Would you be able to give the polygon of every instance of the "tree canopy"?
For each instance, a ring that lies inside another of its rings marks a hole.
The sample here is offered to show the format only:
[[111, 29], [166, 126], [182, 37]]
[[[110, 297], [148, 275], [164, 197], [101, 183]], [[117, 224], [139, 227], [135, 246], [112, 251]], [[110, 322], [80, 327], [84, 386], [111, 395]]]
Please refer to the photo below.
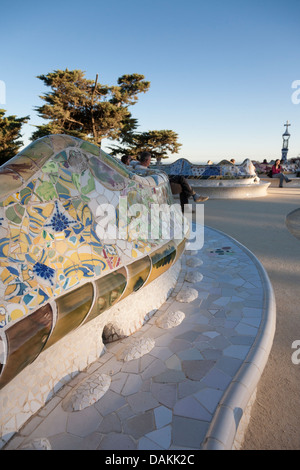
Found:
[[[100, 146], [103, 139], [111, 139], [116, 146], [110, 148], [112, 155], [130, 155], [136, 158], [141, 151], [148, 151], [159, 161], [164, 158], [168, 158], [168, 153], [178, 153], [181, 145], [178, 141], [178, 135], [173, 130], [151, 130], [144, 132], [137, 132], [138, 122], [131, 114], [129, 107], [134, 105], [138, 100], [140, 93], [146, 93], [150, 87], [150, 82], [141, 74], [126, 74], [118, 78], [116, 85], [110, 86], [99, 83], [97, 74], [94, 80], [85, 78], [85, 72], [78, 70], [66, 70], [55, 70], [45, 75], [38, 76], [50, 90], [40, 97], [45, 103], [34, 108], [40, 117], [46, 120], [45, 124], [37, 126], [30, 139], [33, 141], [41, 137], [52, 134], [67, 134], [93, 143]], [[14, 116], [4, 117], [5, 110], [0, 110], [0, 165], [10, 159], [19, 151], [23, 144], [21, 140], [21, 126], [29, 120], [29, 116], [18, 118]]]
[[98, 81], [98, 74], [95, 80], [86, 79], [84, 71], [65, 69], [38, 76], [51, 91], [40, 97], [46, 104], [35, 108], [39, 116], [50, 121], [46, 125], [37, 126], [38, 130], [32, 134], [31, 141], [44, 135], [61, 133], [72, 135], [91, 142], [100, 145], [103, 138], [117, 139], [124, 129], [128, 131], [133, 122], [128, 107], [134, 105], [138, 99], [138, 94], [147, 91], [150, 86], [150, 82], [144, 80], [144, 76], [139, 74], [124, 75], [118, 79], [116, 86], [101, 85]]
[[177, 153], [182, 144], [177, 142], [178, 134], [171, 130], [154, 130], [140, 133], [129, 132], [122, 140], [121, 145], [110, 148], [112, 155], [130, 155], [136, 158], [141, 152], [146, 151], [150, 152], [153, 158], [159, 161], [168, 157], [167, 153]]
[[28, 122], [29, 116], [18, 118], [14, 115], [9, 116], [5, 116], [6, 110], [0, 108], [0, 165], [4, 164], [7, 161], [16, 155], [24, 143], [20, 140], [22, 136], [21, 133], [21, 129], [23, 124]]

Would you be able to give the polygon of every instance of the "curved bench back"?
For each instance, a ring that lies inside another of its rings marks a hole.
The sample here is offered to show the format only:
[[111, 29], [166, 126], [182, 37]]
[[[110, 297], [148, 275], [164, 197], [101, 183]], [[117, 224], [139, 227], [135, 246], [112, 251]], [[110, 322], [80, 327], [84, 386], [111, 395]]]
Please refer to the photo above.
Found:
[[82, 325], [95, 318], [120, 300], [141, 288], [171, 267], [181, 253], [186, 233], [177, 229], [185, 227], [179, 205], [174, 208], [169, 237], [165, 239], [165, 232], [156, 230], [153, 238], [148, 225], [148, 218], [152, 205], [171, 205], [173, 201], [168, 178], [164, 173], [156, 172], [144, 176], [134, 173], [119, 161], [91, 143], [65, 135], [52, 135], [37, 140], [0, 168], [0, 373], [0, 388], [6, 384], [43, 351]]
[[170, 175], [181, 175], [187, 178], [198, 179], [232, 179], [255, 178], [256, 176], [255, 168], [251, 161], [247, 159], [240, 165], [235, 165], [227, 160], [223, 160], [217, 164], [203, 165], [194, 164], [183, 158], [181, 158], [173, 163], [160, 165], [154, 167], [160, 169]]

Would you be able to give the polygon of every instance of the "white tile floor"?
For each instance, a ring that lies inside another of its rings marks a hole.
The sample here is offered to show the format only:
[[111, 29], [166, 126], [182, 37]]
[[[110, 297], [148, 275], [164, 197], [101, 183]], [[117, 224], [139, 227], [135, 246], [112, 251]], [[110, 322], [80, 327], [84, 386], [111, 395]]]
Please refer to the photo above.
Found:
[[[267, 307], [271, 294], [258, 261], [243, 247], [224, 234], [205, 227], [205, 242], [203, 248], [197, 252], [186, 251], [183, 257], [183, 267], [176, 287], [168, 300], [143, 328], [130, 337], [107, 345], [107, 352], [85, 371], [79, 374], [17, 432], [3, 449], [25, 449], [34, 439], [47, 438], [52, 449], [147, 450], [196, 450], [216, 446], [220, 448], [231, 448], [235, 433], [230, 427], [235, 407], [242, 402], [246, 404], [260, 377], [262, 371], [247, 358], [249, 354], [255, 357], [257, 338], [263, 338], [265, 346], [261, 351], [261, 363], [266, 360], [273, 337], [273, 330], [264, 326], [270, 323], [265, 318], [276, 314]], [[75, 386], [91, 374], [108, 374], [111, 379], [110, 387], [100, 400], [80, 411], [66, 411], [63, 407], [64, 399]], [[155, 345], [148, 353], [137, 359], [125, 362], [120, 358], [120, 351], [138, 339], [151, 338]], [[161, 328], [155, 323], [161, 314], [179, 311], [184, 312], [185, 318], [177, 327], [166, 329]], [[191, 287], [199, 292], [196, 299], [186, 303], [179, 302], [176, 295]], [[203, 280], [192, 284], [184, 279], [186, 274], [195, 270], [203, 275]], [[232, 387], [235, 394], [227, 408], [222, 405]], [[187, 260], [202, 260], [199, 267], [188, 266]], [[224, 423], [228, 422], [228, 433], [224, 432]], [[242, 365], [247, 368], [239, 375]], [[260, 373], [251, 373], [254, 368]]]

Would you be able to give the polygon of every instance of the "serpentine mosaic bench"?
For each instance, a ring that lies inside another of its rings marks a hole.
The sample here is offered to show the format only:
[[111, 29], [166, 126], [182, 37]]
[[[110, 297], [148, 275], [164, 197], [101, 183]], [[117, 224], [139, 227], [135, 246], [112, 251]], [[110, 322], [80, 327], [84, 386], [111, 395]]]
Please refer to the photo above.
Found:
[[[192, 164], [187, 160], [182, 158], [173, 163], [156, 166], [153, 168], [159, 168], [170, 176], [177, 175], [181, 175], [185, 177], [193, 188], [197, 192], [204, 196], [208, 196], [211, 198], [224, 198], [257, 197], [266, 195], [266, 193], [269, 183], [261, 182], [255, 171], [255, 167], [249, 159], [245, 159], [242, 164], [236, 165], [227, 160], [223, 160], [217, 164], [203, 165]], [[171, 185], [173, 194], [179, 194], [178, 185]]]
[[[300, 183], [300, 159], [299, 157], [293, 158], [287, 161], [282, 164], [282, 171], [291, 181], [288, 186], [290, 188], [295, 188], [299, 187]], [[253, 162], [255, 166], [256, 173], [259, 175], [261, 182], [265, 182], [270, 184], [270, 187], [279, 187], [279, 182], [278, 178], [271, 178], [267, 175], [272, 168], [272, 166], [275, 162], [275, 160], [268, 163]]]
[[[289, 175], [293, 175], [297, 176], [297, 172], [300, 173], [300, 158], [296, 157], [286, 161], [282, 164], [283, 172], [284, 174]], [[256, 172], [259, 176], [263, 178], [267, 177], [268, 172], [272, 169], [272, 165], [276, 162], [273, 160], [268, 163], [253, 161], [253, 163], [255, 167]]]
[[251, 166], [251, 162], [248, 158], [240, 165], [235, 165], [227, 160], [223, 160], [217, 164], [205, 165], [192, 164], [187, 160], [182, 158], [170, 164], [165, 164], [159, 167], [169, 175], [181, 175], [189, 179], [212, 180], [218, 180], [223, 179], [227, 180], [236, 179], [245, 179], [254, 180], [257, 176], [254, 169]]
[[[141, 219], [148, 228], [148, 210], [155, 204], [171, 206], [173, 200], [168, 179], [164, 173], [156, 172], [144, 177], [130, 171], [127, 167], [92, 144], [66, 135], [53, 135], [37, 140], [0, 168], [0, 383], [1, 435], [4, 442], [65, 383], [105, 351], [104, 340], [128, 335], [140, 328], [150, 314], [165, 301], [179, 273], [178, 268], [189, 230], [183, 219], [180, 207], [175, 206], [170, 224], [170, 234], [167, 240], [159, 227], [155, 227], [155, 237], [141, 231]], [[131, 210], [136, 204], [146, 208], [146, 215]]]

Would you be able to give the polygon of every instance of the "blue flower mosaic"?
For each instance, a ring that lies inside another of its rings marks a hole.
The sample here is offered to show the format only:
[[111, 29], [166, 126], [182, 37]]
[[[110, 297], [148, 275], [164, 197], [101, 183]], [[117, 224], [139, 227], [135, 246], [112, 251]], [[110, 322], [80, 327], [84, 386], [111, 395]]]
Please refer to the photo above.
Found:
[[70, 224], [78, 223], [76, 221], [72, 221], [67, 218], [63, 213], [59, 211], [58, 205], [56, 200], [55, 205], [56, 207], [55, 212], [52, 217], [49, 224], [45, 225], [45, 227], [50, 227], [56, 232], [60, 232], [65, 230], [69, 228]]
[[55, 270], [52, 268], [44, 264], [37, 262], [33, 267], [33, 273], [45, 280], [48, 281], [53, 285], [53, 279], [55, 274]]
[[52, 217], [51, 223], [53, 230], [57, 231], [58, 232], [62, 231], [67, 228], [69, 227], [69, 222], [66, 216], [62, 214], [58, 213]]

